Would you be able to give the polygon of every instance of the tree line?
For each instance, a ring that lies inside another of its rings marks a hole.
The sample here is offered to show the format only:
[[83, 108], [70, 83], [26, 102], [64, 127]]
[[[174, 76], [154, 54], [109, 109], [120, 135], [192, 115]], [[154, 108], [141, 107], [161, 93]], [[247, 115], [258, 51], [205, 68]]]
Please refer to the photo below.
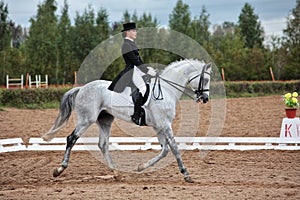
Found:
[[[144, 13], [139, 17], [136, 12], [130, 13], [125, 9], [122, 20], [110, 23], [108, 19], [110, 15], [104, 7], [96, 11], [89, 5], [81, 14], [77, 12], [72, 25], [69, 15], [69, 6], [67, 0], [65, 0], [61, 13], [57, 15], [57, 4], [55, 0], [45, 0], [38, 5], [36, 15], [30, 19], [30, 25], [28, 29], [15, 24], [9, 17], [9, 7], [0, 0], [0, 85], [5, 84], [5, 77], [7, 73], [12, 77], [17, 77], [21, 74], [49, 74], [51, 84], [57, 84], [74, 83], [74, 71], [77, 71], [88, 54], [101, 42], [120, 32], [123, 23], [133, 21], [137, 23], [138, 27], [158, 27], [158, 20], [149, 13]], [[272, 36], [270, 44], [264, 45], [264, 30], [254, 9], [249, 3], [245, 3], [241, 10], [237, 23], [226, 21], [222, 24], [213, 25], [213, 32], [208, 31], [211, 24], [209, 19], [210, 15], [204, 6], [199, 9], [199, 14], [192, 19], [188, 4], [178, 0], [169, 17], [168, 28], [160, 28], [160, 34], [167, 34], [168, 29], [177, 31], [190, 37], [201, 45], [208, 53], [218, 67], [225, 69], [226, 80], [234, 81], [239, 80], [271, 80], [269, 69], [271, 66], [276, 79], [285, 80], [300, 79], [300, 0], [296, 0], [296, 7], [288, 15], [286, 27], [283, 31], [285, 36]], [[160, 63], [167, 64], [181, 57], [161, 50], [149, 49], [141, 49], [143, 60], [147, 63]], [[110, 80], [124, 67], [124, 61], [120, 58], [115, 60], [104, 74], [103, 78]]]

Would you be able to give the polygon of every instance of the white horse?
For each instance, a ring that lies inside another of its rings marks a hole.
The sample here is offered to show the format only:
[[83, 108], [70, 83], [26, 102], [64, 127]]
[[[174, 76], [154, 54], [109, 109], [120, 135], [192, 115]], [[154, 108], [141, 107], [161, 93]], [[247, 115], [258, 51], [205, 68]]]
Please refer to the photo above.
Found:
[[[71, 150], [77, 140], [94, 122], [98, 124], [100, 131], [98, 145], [104, 156], [110, 169], [116, 174], [114, 162], [111, 158], [108, 150], [110, 131], [114, 117], [130, 122], [133, 111], [133, 106], [123, 105], [113, 105], [114, 100], [122, 95], [130, 99], [130, 93], [127, 88], [123, 93], [125, 94], [118, 94], [107, 89], [111, 81], [97, 80], [87, 84], [82, 87], [76, 87], [65, 93], [62, 99], [58, 116], [52, 128], [41, 137], [46, 141], [51, 140], [55, 135], [67, 122], [73, 109], [76, 109], [78, 120], [77, 125], [73, 132], [67, 138], [67, 145], [63, 160], [60, 167], [56, 168], [53, 173], [54, 177], [59, 176], [67, 167]], [[156, 133], [162, 148], [160, 154], [146, 162], [138, 166], [138, 171], [141, 171], [153, 165], [166, 156], [170, 148], [176, 159], [181, 173], [183, 174], [185, 182], [193, 182], [187, 170], [184, 165], [174, 137], [171, 125], [176, 113], [176, 105], [183, 93], [183, 89], [189, 84], [195, 93], [195, 98], [196, 102], [207, 103], [209, 95], [210, 77], [212, 67], [212, 63], [207, 64], [196, 60], [184, 60], [172, 63], [157, 77], [161, 80], [161, 87], [155, 87], [154, 93], [163, 92], [163, 99], [158, 100], [151, 98], [149, 102], [144, 108], [146, 115], [146, 124], [152, 127]], [[151, 88], [155, 85], [151, 83]]]

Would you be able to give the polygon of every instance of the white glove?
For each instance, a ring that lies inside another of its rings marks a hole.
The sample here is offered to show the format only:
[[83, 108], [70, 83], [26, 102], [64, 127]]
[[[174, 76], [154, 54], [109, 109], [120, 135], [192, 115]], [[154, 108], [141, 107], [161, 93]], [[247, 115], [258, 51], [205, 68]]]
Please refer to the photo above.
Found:
[[156, 69], [155, 71], [152, 67], [148, 67], [147, 66], [148, 70], [147, 74], [153, 77], [156, 76]]

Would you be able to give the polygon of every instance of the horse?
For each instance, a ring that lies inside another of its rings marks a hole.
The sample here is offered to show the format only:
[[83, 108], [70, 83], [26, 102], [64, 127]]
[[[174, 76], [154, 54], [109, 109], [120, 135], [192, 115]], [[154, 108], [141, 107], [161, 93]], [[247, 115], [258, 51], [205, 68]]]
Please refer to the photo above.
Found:
[[[176, 143], [171, 125], [176, 113], [176, 105], [180, 98], [183, 94], [185, 89], [189, 89], [195, 92], [194, 99], [197, 103], [207, 103], [209, 99], [210, 76], [212, 69], [212, 63], [207, 64], [202, 61], [187, 59], [170, 63], [156, 78], [160, 80], [160, 88], [156, 82], [150, 84], [154, 92], [158, 92], [163, 93], [163, 98], [151, 98], [148, 103], [144, 108], [146, 117], [146, 124], [154, 129], [161, 147], [161, 152], [156, 156], [145, 163], [139, 164], [137, 169], [139, 172], [153, 165], [166, 156], [170, 149], [176, 159], [180, 171], [183, 175], [186, 182], [193, 182], [184, 164], [180, 153]], [[79, 87], [75, 87], [65, 93], [62, 98], [58, 115], [52, 127], [48, 132], [43, 134], [42, 137], [45, 141], [50, 141], [56, 134], [68, 121], [72, 111], [75, 109], [78, 118], [76, 127], [73, 131], [67, 138], [66, 150], [61, 165], [53, 171], [53, 176], [57, 177], [67, 168], [71, 150], [80, 136], [95, 122], [98, 126], [100, 131], [98, 145], [107, 163], [110, 170], [114, 172], [116, 180], [119, 176], [114, 163], [109, 153], [109, 141], [110, 131], [114, 118], [116, 118], [130, 122], [133, 111], [133, 106], [123, 105], [112, 105], [119, 102], [111, 103], [122, 95], [129, 99], [131, 99], [129, 89], [120, 94], [107, 89], [111, 82], [104, 80], [96, 80]]]

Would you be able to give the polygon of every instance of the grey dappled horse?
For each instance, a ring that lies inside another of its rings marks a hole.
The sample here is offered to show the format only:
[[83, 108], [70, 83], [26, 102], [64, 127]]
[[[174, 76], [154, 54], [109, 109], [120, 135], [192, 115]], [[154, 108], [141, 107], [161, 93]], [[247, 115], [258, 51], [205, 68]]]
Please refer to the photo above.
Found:
[[[110, 169], [116, 174], [115, 178], [118, 178], [114, 163], [108, 152], [110, 131], [114, 117], [130, 122], [133, 111], [133, 105], [129, 106], [121, 105], [122, 101], [118, 102], [118, 98], [126, 97], [127, 99], [131, 98], [129, 89], [125, 90], [122, 94], [115, 93], [107, 89], [111, 81], [97, 80], [80, 87], [76, 87], [65, 93], [62, 99], [58, 116], [52, 128], [42, 136], [45, 141], [51, 140], [55, 135], [67, 122], [74, 108], [77, 114], [78, 120], [77, 125], [73, 132], [67, 138], [67, 145], [64, 157], [60, 167], [56, 168], [53, 173], [54, 177], [58, 176], [67, 168], [71, 150], [79, 137], [89, 128], [91, 124], [95, 123], [99, 126], [100, 132], [98, 145], [104, 156]], [[160, 83], [161, 87], [155, 87], [154, 92], [163, 92], [163, 99], [154, 99], [149, 96], [150, 100], [148, 104], [144, 107], [146, 115], [146, 121], [147, 125], [152, 127], [156, 133], [162, 148], [160, 154], [146, 162], [138, 166], [138, 171], [141, 171], [153, 165], [166, 156], [170, 148], [176, 159], [181, 173], [184, 175], [184, 180], [188, 182], [192, 182], [188, 172], [184, 165], [174, 137], [171, 124], [176, 114], [176, 105], [188, 84], [195, 93], [195, 102], [207, 103], [209, 95], [210, 77], [212, 67], [212, 63], [206, 64], [202, 61], [192, 60], [183, 60], [169, 64], [159, 77], [161, 79]], [[153, 88], [153, 83], [150, 87]]]

